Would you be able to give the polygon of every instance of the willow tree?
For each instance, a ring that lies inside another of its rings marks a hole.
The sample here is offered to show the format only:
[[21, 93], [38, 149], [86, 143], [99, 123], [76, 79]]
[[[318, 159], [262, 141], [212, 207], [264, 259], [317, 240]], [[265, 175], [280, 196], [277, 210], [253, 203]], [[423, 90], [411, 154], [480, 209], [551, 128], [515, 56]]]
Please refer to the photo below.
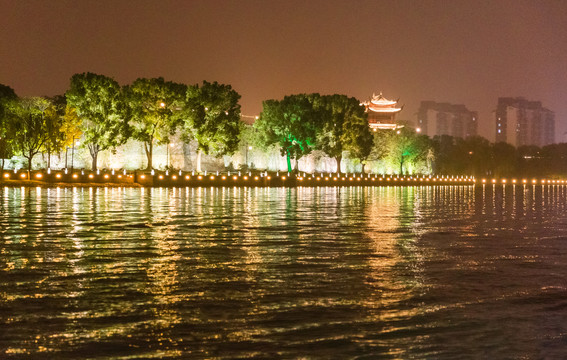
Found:
[[315, 147], [317, 133], [321, 130], [323, 122], [318, 115], [317, 111], [313, 104], [318, 94], [307, 95], [303, 94], [285, 96], [282, 101], [272, 100], [267, 100], [263, 102], [263, 109], [258, 120], [253, 124], [257, 130], [262, 143], [266, 146], [274, 144], [279, 144], [281, 155], [286, 157], [288, 170], [290, 172], [293, 170], [291, 164], [291, 159], [295, 160], [295, 170], [298, 170], [298, 162], [300, 158], [309, 154]]
[[164, 81], [162, 77], [149, 79], [143, 78], [137, 79], [134, 83], [126, 88], [127, 100], [132, 116], [130, 123], [133, 138], [142, 142], [144, 147], [147, 158], [147, 170], [153, 169], [153, 153], [154, 145], [168, 144], [178, 125], [182, 108], [183, 108], [187, 89], [187, 85]]
[[38, 97], [32, 98], [24, 98], [10, 102], [8, 106], [8, 120], [12, 129], [13, 135], [13, 141], [12, 145], [16, 153], [27, 159], [28, 165], [28, 172], [32, 170], [32, 163], [33, 159], [41, 150], [49, 137], [49, 131], [46, 125], [45, 112], [51, 105], [50, 101], [46, 99]]
[[4, 168], [4, 160], [7, 156], [9, 152], [9, 148], [11, 141], [13, 137], [13, 129], [10, 125], [8, 115], [8, 104], [13, 101], [17, 100], [17, 96], [13, 89], [6, 85], [0, 84], [0, 173]]
[[125, 104], [122, 90], [119, 84], [113, 79], [109, 77], [92, 73], [74, 74], [71, 79], [70, 89], [66, 92], [67, 104], [74, 108], [77, 114], [82, 120], [83, 143], [89, 150], [92, 160], [92, 170], [97, 170], [97, 160], [99, 152], [116, 147], [125, 143], [128, 138], [127, 108]]
[[186, 141], [196, 139], [198, 146], [197, 171], [201, 172], [201, 158], [203, 153], [209, 155], [219, 156], [232, 154], [237, 150], [243, 125], [240, 119], [241, 115], [239, 102], [240, 96], [230, 85], [220, 84], [216, 82], [211, 83], [204, 81], [201, 86], [196, 85], [188, 87], [186, 97], [186, 108], [183, 129], [183, 136]]

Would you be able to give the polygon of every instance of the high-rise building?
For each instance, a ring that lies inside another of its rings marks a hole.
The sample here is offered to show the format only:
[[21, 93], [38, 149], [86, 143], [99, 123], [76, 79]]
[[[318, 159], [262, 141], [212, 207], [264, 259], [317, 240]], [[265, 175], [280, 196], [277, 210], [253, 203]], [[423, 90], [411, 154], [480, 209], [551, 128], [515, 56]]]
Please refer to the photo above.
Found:
[[368, 114], [368, 119], [369, 125], [372, 130], [383, 129], [395, 129], [401, 126], [396, 122], [396, 117], [403, 107], [397, 106], [398, 100], [388, 100], [381, 93], [378, 95], [373, 94], [369, 101], [360, 104], [365, 106]]
[[442, 135], [447, 135], [464, 138], [476, 135], [477, 133], [478, 113], [474, 111], [469, 111], [465, 105], [457, 105], [446, 103], [438, 103], [434, 101], [422, 101], [418, 113], [417, 125], [421, 132], [431, 137]]
[[555, 117], [553, 112], [543, 107], [541, 101], [529, 101], [521, 97], [512, 98], [510, 97], [500, 97], [498, 101], [497, 109], [495, 111], [496, 134], [495, 138], [496, 142], [506, 142], [515, 146], [534, 145], [539, 146], [543, 146], [554, 143], [555, 139]]

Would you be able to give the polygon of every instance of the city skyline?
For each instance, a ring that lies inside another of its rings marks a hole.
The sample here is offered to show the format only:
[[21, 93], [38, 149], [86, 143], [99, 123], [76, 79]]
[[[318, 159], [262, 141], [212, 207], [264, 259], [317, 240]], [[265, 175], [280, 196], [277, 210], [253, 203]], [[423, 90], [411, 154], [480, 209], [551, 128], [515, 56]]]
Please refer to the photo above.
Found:
[[494, 141], [494, 112], [499, 97], [523, 97], [542, 102], [543, 106], [555, 112], [557, 141], [563, 141], [567, 111], [562, 95], [567, 87], [567, 77], [560, 67], [567, 56], [567, 26], [561, 18], [567, 5], [559, 2], [498, 1], [480, 5], [471, 1], [460, 1], [448, 5], [440, 1], [356, 2], [331, 1], [289, 2], [165, 2], [158, 4], [125, 1], [117, 2], [77, 3], [62, 0], [55, 3], [2, 1], [4, 31], [0, 41], [5, 54], [1, 59], [0, 83], [10, 86], [21, 96], [57, 95], [67, 91], [72, 74], [90, 71], [111, 76], [122, 84], [130, 83], [139, 77], [163, 77], [169, 80], [191, 84], [206, 80], [231, 84], [241, 95], [242, 114], [255, 115], [261, 112], [261, 100], [282, 98], [286, 94], [317, 92], [324, 94], [341, 93], [366, 101], [373, 93], [383, 92], [387, 98], [399, 99], [404, 106], [399, 119], [415, 121], [420, 102], [427, 100], [460, 104], [479, 112], [479, 134]]

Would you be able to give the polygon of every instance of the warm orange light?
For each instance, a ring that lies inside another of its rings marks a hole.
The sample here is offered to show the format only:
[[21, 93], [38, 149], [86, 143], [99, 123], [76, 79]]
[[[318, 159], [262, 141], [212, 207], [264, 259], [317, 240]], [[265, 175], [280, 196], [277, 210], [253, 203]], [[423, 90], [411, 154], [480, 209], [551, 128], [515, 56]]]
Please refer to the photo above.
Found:
[[527, 183], [527, 179], [523, 179], [522, 181], [525, 185]]
[[284, 176], [281, 177], [282, 180], [286, 180], [286, 177]]
[[226, 179], [226, 176], [222, 176], [221, 179], [224, 180]]
[[271, 178], [271, 176], [267, 176], [267, 179], [270, 180]]
[[109, 179], [109, 175], [107, 174], [105, 174], [104, 177], [105, 179]]
[[121, 180], [122, 176], [123, 175], [118, 175], [118, 179], [119, 177]]
[[200, 175], [196, 178], [198, 178], [198, 180], [202, 180], [202, 176]]
[[140, 177], [141, 179], [145, 179], [145, 175], [141, 175]]
[[189, 180], [190, 178], [189, 174], [188, 176], [187, 174], [185, 177], [186, 180]]
[[502, 183], [506, 184], [505, 183], [508, 181], [506, 179], [502, 179]]
[[320, 180], [320, 177], [317, 177], [316, 180]]
[[237, 176], [233, 176], [233, 180], [237, 180]]
[[158, 178], [158, 179], [162, 180], [164, 178], [163, 175], [159, 175]]
[[59, 179], [61, 178], [61, 174], [57, 173], [59, 174], [56, 174], [56, 178]]
[[4, 176], [4, 178], [8, 178], [11, 176], [7, 173], [5, 173]]
[[329, 178], [327, 177], [325, 177], [325, 180], [329, 180]]
[[492, 179], [492, 183], [496, 183], [496, 179]]
[[77, 180], [78, 176], [77, 174], [73, 174], [72, 176], [75, 180], [76, 178]]
[[214, 180], [215, 178], [215, 176], [210, 176], [210, 180]]
[[244, 180], [248, 180], [248, 176], [244, 176], [243, 178]]
[[37, 173], [39, 174], [36, 174], [36, 178], [41, 179], [42, 178], [42, 174], [41, 173]]
[[259, 180], [259, 178], [260, 177], [256, 176], [255, 175], [254, 180]]
[[337, 177], [335, 177], [332, 179], [336, 181], [337, 179]]
[[22, 178], [26, 178], [26, 174], [21, 174], [21, 178], [24, 179]]

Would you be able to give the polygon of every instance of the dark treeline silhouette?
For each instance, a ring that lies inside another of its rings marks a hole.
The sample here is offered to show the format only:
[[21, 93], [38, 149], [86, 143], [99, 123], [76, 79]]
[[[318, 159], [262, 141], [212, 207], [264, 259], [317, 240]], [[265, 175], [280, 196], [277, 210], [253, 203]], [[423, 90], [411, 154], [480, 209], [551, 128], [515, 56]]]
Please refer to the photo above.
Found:
[[507, 143], [491, 143], [487, 140], [479, 136], [463, 139], [444, 135], [432, 138], [435, 155], [433, 169], [434, 173], [453, 175], [470, 174], [479, 177], [485, 176], [502, 177], [539, 177], [544, 176], [551, 177], [567, 173], [567, 143], [547, 145], [543, 147], [529, 146], [515, 147]]

